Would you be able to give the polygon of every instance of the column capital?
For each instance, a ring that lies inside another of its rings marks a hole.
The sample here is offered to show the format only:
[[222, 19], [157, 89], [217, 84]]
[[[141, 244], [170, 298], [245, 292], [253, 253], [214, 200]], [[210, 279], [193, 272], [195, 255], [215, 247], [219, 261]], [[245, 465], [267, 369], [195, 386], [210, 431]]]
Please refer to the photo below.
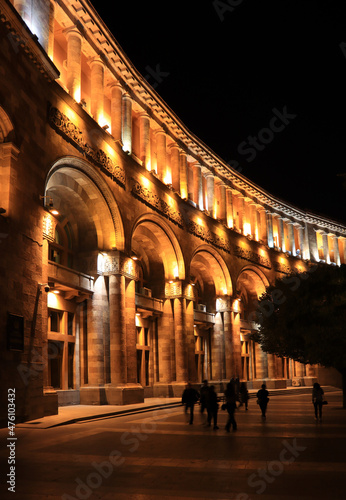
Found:
[[97, 273], [102, 276], [121, 275], [133, 280], [138, 280], [139, 278], [138, 266], [135, 260], [127, 256], [123, 253], [117, 250], [113, 250], [111, 251], [99, 252], [97, 264]]
[[67, 39], [72, 35], [77, 36], [81, 39], [79, 40], [83, 40], [83, 36], [75, 25], [73, 25], [63, 30], [63, 32], [65, 35]]
[[167, 135], [163, 128], [160, 128], [154, 131], [155, 136], [159, 135], [163, 135], [162, 134], [166, 136]]
[[104, 62], [102, 60], [100, 56], [96, 56], [94, 57], [93, 57], [88, 60], [88, 64], [92, 67], [97, 64], [103, 67], [104, 67]]
[[175, 149], [178, 150], [179, 154], [181, 151], [181, 149], [177, 143], [173, 142], [171, 143], [166, 147], [171, 150]]

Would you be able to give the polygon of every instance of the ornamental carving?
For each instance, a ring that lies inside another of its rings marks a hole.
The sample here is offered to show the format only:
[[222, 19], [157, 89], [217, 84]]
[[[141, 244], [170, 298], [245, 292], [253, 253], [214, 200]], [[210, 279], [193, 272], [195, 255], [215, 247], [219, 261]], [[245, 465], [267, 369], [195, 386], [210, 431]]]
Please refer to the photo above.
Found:
[[132, 194], [146, 204], [159, 212], [167, 218], [182, 227], [184, 226], [183, 218], [180, 212], [175, 210], [166, 202], [153, 193], [147, 188], [143, 187], [138, 181], [134, 181], [132, 188]]
[[105, 276], [116, 275], [121, 275], [133, 280], [138, 280], [139, 278], [137, 266], [133, 260], [129, 258], [118, 253], [113, 255], [107, 254], [100, 254], [98, 260], [98, 267], [97, 271], [99, 275]]
[[285, 274], [291, 274], [292, 270], [289, 266], [283, 264], [278, 262], [274, 262], [274, 268], [276, 272], [279, 272]]
[[188, 224], [188, 228], [189, 232], [209, 243], [229, 253], [231, 252], [231, 246], [227, 238], [218, 235], [212, 232], [205, 227], [200, 225], [195, 222], [190, 220]]
[[245, 249], [241, 247], [235, 245], [234, 250], [234, 255], [243, 259], [270, 269], [271, 265], [270, 260], [256, 253], [251, 250]]
[[60, 112], [57, 108], [51, 107], [49, 114], [49, 121], [50, 125], [72, 143], [90, 160], [95, 164], [109, 173], [120, 185], [125, 186], [125, 174], [124, 170], [120, 165], [116, 165], [111, 158], [110, 159], [102, 149], [95, 149], [86, 142], [82, 132], [67, 116]]

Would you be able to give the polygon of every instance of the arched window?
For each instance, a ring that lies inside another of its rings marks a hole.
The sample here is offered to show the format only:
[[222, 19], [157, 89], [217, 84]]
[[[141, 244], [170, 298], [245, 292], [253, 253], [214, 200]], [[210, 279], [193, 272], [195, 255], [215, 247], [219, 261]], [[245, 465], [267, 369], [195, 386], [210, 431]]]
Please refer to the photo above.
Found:
[[66, 267], [73, 268], [73, 235], [71, 226], [68, 220], [64, 219], [63, 221], [59, 221], [56, 226], [55, 231], [54, 241], [49, 243], [49, 260], [58, 264], [62, 265]]

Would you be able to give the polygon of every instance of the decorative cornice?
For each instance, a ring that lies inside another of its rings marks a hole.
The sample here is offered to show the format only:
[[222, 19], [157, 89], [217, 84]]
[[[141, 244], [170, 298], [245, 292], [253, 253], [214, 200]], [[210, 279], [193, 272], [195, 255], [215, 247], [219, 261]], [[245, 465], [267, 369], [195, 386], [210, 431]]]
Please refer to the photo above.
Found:
[[112, 159], [108, 157], [104, 151], [100, 149], [93, 149], [86, 141], [81, 130], [65, 115], [56, 108], [52, 106], [49, 111], [49, 123], [53, 129], [54, 129], [70, 142], [90, 160], [100, 168], [105, 170], [123, 187], [125, 187], [125, 172], [122, 166], [115, 164]]
[[12, 46], [13, 50], [17, 53], [20, 51], [26, 55], [38, 69], [41, 74], [50, 82], [58, 79], [60, 75], [59, 71], [50, 59], [44, 50], [38, 42], [37, 37], [33, 35], [10, 2], [1, 2], [0, 7], [0, 19], [8, 33], [8, 39]]

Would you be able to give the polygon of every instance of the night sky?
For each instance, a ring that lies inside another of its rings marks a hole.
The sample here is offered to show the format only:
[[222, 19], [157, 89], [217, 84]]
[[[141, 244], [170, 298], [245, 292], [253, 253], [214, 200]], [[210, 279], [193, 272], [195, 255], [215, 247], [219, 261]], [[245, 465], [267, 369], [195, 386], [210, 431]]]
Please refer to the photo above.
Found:
[[132, 1], [116, 2], [116, 7], [109, 3], [93, 0], [92, 3], [131, 61], [188, 128], [217, 154], [248, 178], [272, 194], [302, 209], [346, 222], [346, 178], [339, 174], [346, 174], [346, 2], [342, 0], [325, 1], [279, 0], [260, 1], [256, 0], [177, 0], [173, 2], [155, 1]]

